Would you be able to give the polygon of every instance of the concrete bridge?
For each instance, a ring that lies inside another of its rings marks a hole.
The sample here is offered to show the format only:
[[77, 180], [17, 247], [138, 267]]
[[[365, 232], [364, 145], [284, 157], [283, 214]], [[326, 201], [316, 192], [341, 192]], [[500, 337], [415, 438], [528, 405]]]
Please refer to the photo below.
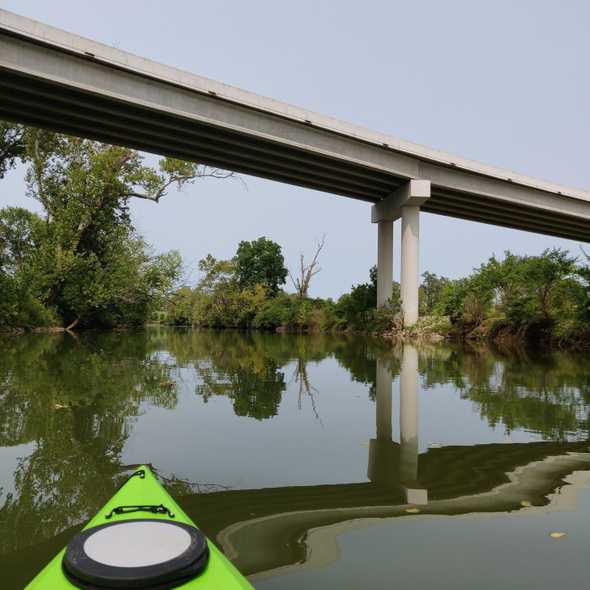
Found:
[[423, 211], [582, 241], [590, 242], [590, 193], [491, 167], [375, 132], [144, 59], [113, 48], [0, 9], [0, 118], [213, 166], [357, 199], [372, 203], [371, 221], [378, 226], [378, 305], [385, 305], [392, 294], [393, 242], [393, 222], [401, 217], [401, 285], [404, 322], [410, 326], [418, 317], [419, 211]]

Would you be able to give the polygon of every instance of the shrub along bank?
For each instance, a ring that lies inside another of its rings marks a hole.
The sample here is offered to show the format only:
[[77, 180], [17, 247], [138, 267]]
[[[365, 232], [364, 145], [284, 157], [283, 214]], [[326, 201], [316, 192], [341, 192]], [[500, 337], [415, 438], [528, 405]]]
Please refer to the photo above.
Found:
[[554, 344], [560, 346], [585, 347], [590, 345], [590, 269], [588, 256], [584, 253], [581, 261], [561, 249], [550, 249], [537, 256], [519, 256], [509, 252], [501, 259], [492, 257], [466, 278], [445, 283], [438, 296], [433, 308], [436, 314], [450, 317], [455, 336], [467, 339], [489, 339], [500, 343], [523, 342], [533, 345]]

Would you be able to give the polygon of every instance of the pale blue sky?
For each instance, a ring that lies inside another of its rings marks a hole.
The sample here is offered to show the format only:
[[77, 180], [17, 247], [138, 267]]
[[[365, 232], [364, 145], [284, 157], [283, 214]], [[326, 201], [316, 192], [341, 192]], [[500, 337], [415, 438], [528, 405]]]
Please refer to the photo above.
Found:
[[[588, 153], [590, 89], [588, 62], [590, 55], [590, 2], [581, 1], [511, 0], [322, 1], [238, 0], [193, 1], [85, 0], [0, 0], [1, 7], [164, 63], [374, 129], [480, 161], [581, 188], [590, 188]], [[328, 234], [321, 271], [312, 287], [312, 295], [338, 296], [354, 283], [366, 281], [369, 267], [376, 262], [376, 230], [369, 222], [369, 204], [245, 176], [247, 191], [240, 182], [205, 181], [156, 205], [146, 202], [133, 203], [133, 217], [138, 228], [158, 250], [179, 248], [193, 270], [198, 259], [209, 252], [219, 257], [231, 257], [239, 241], [266, 235], [282, 244], [288, 264], [295, 267], [300, 250], [309, 254], [317, 237]], [[537, 253], [548, 247], [563, 246], [579, 254], [578, 243], [425, 214], [422, 218], [421, 269], [456, 277], [467, 273], [491, 255], [509, 249], [521, 253]], [[22, 171], [17, 171], [1, 184], [0, 203], [34, 205], [24, 194]], [[396, 226], [396, 276], [399, 269], [399, 230]]]

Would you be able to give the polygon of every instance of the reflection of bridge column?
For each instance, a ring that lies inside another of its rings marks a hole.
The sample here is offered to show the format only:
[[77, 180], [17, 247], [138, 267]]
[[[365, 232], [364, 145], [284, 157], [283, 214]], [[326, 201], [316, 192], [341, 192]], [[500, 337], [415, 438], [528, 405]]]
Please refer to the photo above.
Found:
[[418, 355], [414, 346], [404, 345], [400, 381], [400, 434], [401, 444], [392, 441], [392, 376], [386, 361], [379, 358], [376, 362], [376, 438], [370, 441], [368, 475], [369, 479], [374, 483], [400, 490], [400, 485], [408, 503], [417, 504], [427, 504], [427, 492], [418, 482]]
[[377, 359], [376, 364], [376, 439], [381, 440], [392, 441], [392, 380], [391, 374], [386, 362], [381, 359]]
[[370, 441], [369, 455], [368, 478], [374, 483], [397, 489], [399, 484], [398, 464], [399, 450], [398, 445], [392, 441], [392, 376], [387, 362], [379, 358], [376, 362], [376, 438]]
[[416, 348], [406, 344], [403, 349], [400, 379], [400, 478], [402, 485], [406, 492], [407, 501], [416, 504], [422, 504], [427, 503], [427, 491], [419, 486], [418, 479], [418, 459], [419, 455], [418, 440], [418, 383], [419, 379], [418, 366], [418, 353]]

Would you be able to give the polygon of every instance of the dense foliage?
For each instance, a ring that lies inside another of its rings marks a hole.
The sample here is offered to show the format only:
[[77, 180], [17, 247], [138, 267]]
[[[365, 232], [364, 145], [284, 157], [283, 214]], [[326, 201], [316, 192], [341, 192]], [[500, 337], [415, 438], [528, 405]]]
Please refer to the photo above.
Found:
[[564, 344], [583, 344], [590, 340], [589, 306], [590, 296], [590, 269], [586, 255], [581, 263], [567, 252], [559, 249], [550, 249], [537, 256], [520, 256], [507, 252], [502, 260], [492, 257], [466, 278], [445, 283], [434, 306], [435, 313], [449, 316], [457, 331], [468, 337], [476, 338], [487, 337], [495, 339], [517, 339], [537, 343], [552, 341]]
[[281, 286], [285, 284], [288, 271], [285, 265], [280, 245], [261, 236], [257, 241], [240, 241], [235, 258], [235, 269], [238, 285], [242, 288], [254, 287], [260, 284], [273, 295], [277, 294]]
[[44, 326], [110, 326], [143, 324], [154, 309], [159, 307], [179, 276], [181, 261], [177, 252], [155, 256], [134, 230], [129, 215], [129, 199], [140, 198], [158, 201], [172, 183], [183, 185], [202, 175], [202, 167], [171, 159], [163, 159], [156, 168], [146, 165], [141, 155], [133, 150], [31, 129], [3, 124], [0, 128], [0, 177], [19, 160], [27, 164], [26, 180], [28, 195], [41, 205], [41, 216], [20, 208], [8, 207], [0, 210], [0, 327], [30, 328]]
[[25, 130], [22, 126], [6, 122], [0, 121], [0, 179], [2, 179], [7, 171], [15, 167], [17, 163], [25, 158], [26, 147], [25, 146]]
[[[443, 332], [447, 335], [471, 339], [489, 339], [543, 344], [584, 345], [590, 343], [590, 266], [586, 255], [579, 261], [564, 250], [550, 249], [537, 256], [520, 256], [507, 252], [502, 259], [493, 256], [466, 278], [453, 280], [427, 272], [423, 274], [420, 290], [420, 308], [423, 319], [414, 332]], [[167, 317], [171, 323], [220, 328], [255, 328], [271, 330], [316, 331], [347, 330], [370, 332], [395, 332], [400, 330], [399, 313], [401, 309], [399, 284], [394, 283], [392, 299], [386, 309], [376, 310], [376, 268], [371, 269], [369, 282], [354, 286], [337, 301], [307, 298], [270, 289], [262, 282], [243, 286], [238, 271], [238, 255], [233, 260], [219, 261], [209, 255], [199, 263], [203, 276], [196, 288], [183, 287], [174, 294], [167, 308]]]
[[[242, 241], [234, 258], [230, 260], [218, 260], [210, 255], [199, 261], [201, 278], [194, 289], [184, 285], [171, 296], [164, 315], [166, 322], [176, 325], [189, 325], [201, 327], [323, 332], [348, 329], [357, 331], [374, 332], [384, 331], [390, 327], [394, 316], [399, 309], [399, 285], [393, 284], [396, 288], [391, 307], [385, 310], [376, 310], [376, 269], [370, 269], [371, 282], [354, 286], [336, 302], [330, 299], [312, 298], [284, 292], [274, 288], [266, 282], [243, 281], [244, 272], [240, 270], [240, 254], [244, 245]], [[267, 248], [276, 251], [275, 257], [282, 261], [281, 246], [262, 238], [249, 244], [265, 243], [265, 249], [258, 252], [249, 251], [249, 267], [262, 267], [261, 263], [266, 257]]]

